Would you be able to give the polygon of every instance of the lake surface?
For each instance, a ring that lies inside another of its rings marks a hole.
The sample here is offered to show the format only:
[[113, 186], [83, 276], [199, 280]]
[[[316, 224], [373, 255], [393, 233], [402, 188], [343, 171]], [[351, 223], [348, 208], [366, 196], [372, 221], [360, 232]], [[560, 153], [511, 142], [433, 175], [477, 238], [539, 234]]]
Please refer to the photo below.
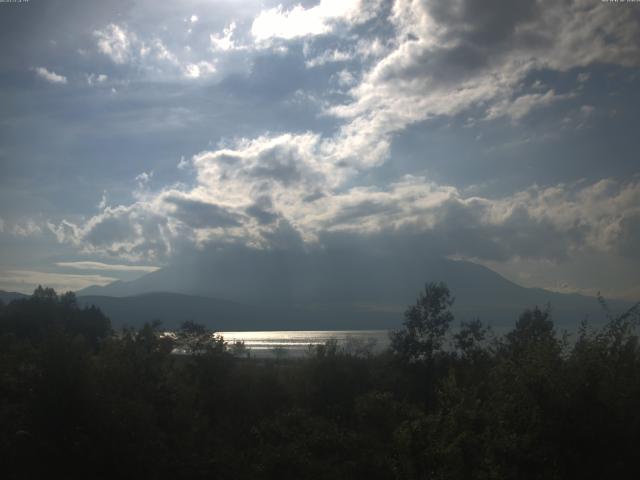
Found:
[[339, 346], [351, 352], [355, 352], [362, 348], [366, 348], [375, 353], [382, 351], [389, 345], [389, 330], [329, 330], [327, 331], [270, 331], [216, 332], [216, 334], [221, 335], [230, 345], [237, 341], [244, 341], [252, 356], [263, 358], [282, 356], [301, 357], [309, 353], [310, 346], [320, 345], [330, 340], [336, 340]]

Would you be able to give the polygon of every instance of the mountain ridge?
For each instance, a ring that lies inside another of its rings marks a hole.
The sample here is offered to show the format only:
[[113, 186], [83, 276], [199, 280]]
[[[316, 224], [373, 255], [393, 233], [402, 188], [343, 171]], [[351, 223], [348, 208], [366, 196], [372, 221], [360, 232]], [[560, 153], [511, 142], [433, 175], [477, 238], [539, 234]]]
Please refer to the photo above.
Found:
[[[467, 261], [443, 259], [407, 259], [403, 262], [390, 262], [382, 256], [365, 255], [348, 257], [339, 253], [313, 258], [251, 254], [246, 258], [227, 258], [221, 256], [199, 264], [184, 264], [163, 268], [130, 282], [119, 282], [103, 287], [92, 287], [78, 292], [78, 296], [97, 295], [125, 298], [141, 294], [163, 291], [229, 302], [261, 309], [263, 322], [258, 324], [239, 319], [237, 325], [246, 325], [263, 330], [283, 327], [300, 329], [371, 328], [393, 328], [400, 325], [404, 308], [413, 303], [427, 281], [445, 281], [455, 299], [453, 310], [459, 320], [469, 320], [477, 317], [493, 325], [512, 325], [524, 309], [550, 304], [552, 312], [559, 323], [574, 327], [583, 319], [602, 319], [603, 313], [597, 298], [573, 293], [567, 294], [520, 286], [486, 267]], [[615, 310], [623, 310], [632, 304], [614, 299], [609, 305]]]

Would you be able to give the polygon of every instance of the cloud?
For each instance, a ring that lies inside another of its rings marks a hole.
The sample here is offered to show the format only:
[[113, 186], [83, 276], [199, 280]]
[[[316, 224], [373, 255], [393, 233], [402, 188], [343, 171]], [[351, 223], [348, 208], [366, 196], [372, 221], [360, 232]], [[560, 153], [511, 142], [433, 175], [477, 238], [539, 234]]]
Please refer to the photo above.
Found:
[[183, 170], [189, 167], [189, 163], [185, 158], [184, 156], [181, 156], [180, 160], [178, 163], [177, 167], [179, 170]]
[[105, 74], [95, 74], [91, 73], [86, 75], [87, 83], [90, 85], [94, 85], [104, 83], [108, 80], [108, 76]]
[[95, 30], [94, 35], [97, 39], [97, 44], [99, 51], [109, 57], [115, 64], [123, 64], [129, 61], [133, 55], [133, 43], [137, 41], [135, 34], [128, 32], [124, 27], [111, 23], [101, 30]]
[[546, 258], [563, 261], [578, 253], [594, 251], [629, 257], [635, 250], [629, 246], [639, 240], [640, 182], [622, 183], [609, 179], [593, 183], [558, 184], [546, 187], [534, 186], [500, 198], [470, 196], [453, 186], [439, 185], [422, 176], [409, 175], [384, 187], [351, 185], [358, 171], [328, 156], [320, 136], [309, 133], [238, 141], [235, 146], [197, 154], [192, 160], [198, 182], [192, 187], [175, 187], [153, 192], [131, 206], [108, 207], [81, 226], [67, 222], [51, 228], [61, 241], [71, 241], [89, 251], [132, 259], [168, 259], [177, 242], [190, 242], [196, 246], [234, 243], [257, 248], [273, 248], [284, 228], [310, 248], [317, 248], [336, 235], [357, 238], [372, 238], [381, 236], [418, 237], [435, 253], [490, 260], [507, 260], [511, 258]]
[[486, 118], [490, 120], [502, 117], [509, 117], [516, 122], [520, 120], [536, 108], [540, 108], [551, 104], [560, 100], [570, 98], [571, 95], [559, 95], [552, 89], [543, 94], [537, 94], [537, 93], [522, 95], [514, 99], [506, 99], [491, 106], [488, 110]]
[[19, 291], [25, 293], [32, 293], [35, 288], [39, 285], [45, 285], [60, 291], [75, 291], [93, 285], [98, 285], [103, 286], [113, 282], [116, 278], [99, 275], [86, 275], [64, 274], [26, 270], [12, 270], [0, 272], [0, 288], [12, 291]]
[[362, 75], [362, 80], [349, 91], [351, 101], [327, 106], [327, 113], [344, 121], [341, 146], [369, 152], [370, 164], [375, 165], [386, 160], [392, 135], [414, 123], [438, 117], [454, 116], [474, 108], [484, 109], [486, 118], [508, 117], [514, 120], [522, 119], [531, 109], [546, 106], [567, 97], [550, 89], [545, 93], [520, 91], [524, 80], [534, 72], [546, 69], [562, 71], [599, 63], [631, 67], [640, 65], [640, 26], [630, 9], [613, 9], [601, 3], [585, 1], [563, 2], [520, 0], [505, 5], [501, 2], [480, 5], [473, 1], [445, 2], [406, 0], [396, 0], [390, 18], [396, 32], [393, 48]]
[[98, 205], [98, 209], [100, 210], [104, 209], [107, 205], [107, 194], [104, 190], [100, 201]]
[[586, 83], [590, 78], [590, 73], [586, 72], [582, 72], [577, 75], [577, 81], [580, 83]]
[[67, 84], [67, 77], [57, 74], [52, 71], [50, 71], [43, 67], [38, 67], [33, 70], [36, 72], [37, 76], [41, 78], [50, 83], [57, 84]]
[[280, 5], [274, 8], [262, 11], [254, 20], [251, 29], [252, 36], [259, 42], [274, 38], [291, 39], [313, 35], [325, 34], [331, 31], [336, 22], [342, 21], [349, 22], [359, 22], [369, 18], [363, 15], [364, 10], [360, 0], [321, 0], [319, 4], [310, 8], [306, 8], [301, 5], [297, 5], [287, 11]]
[[170, 206], [170, 215], [191, 228], [206, 228], [231, 227], [240, 225], [239, 217], [231, 211], [220, 205], [206, 202], [191, 198], [186, 195], [181, 195], [176, 192], [173, 192], [163, 197], [164, 202]]
[[204, 61], [200, 61], [202, 62], [186, 64], [183, 68], [183, 73], [186, 78], [196, 79], [202, 76], [206, 76], [216, 72], [216, 68], [214, 63]]
[[349, 52], [337, 50], [327, 50], [319, 55], [306, 61], [304, 65], [308, 68], [313, 68], [324, 65], [328, 63], [346, 62], [353, 58], [353, 54]]
[[217, 51], [228, 51], [240, 48], [236, 46], [235, 42], [232, 38], [234, 34], [236, 27], [236, 22], [232, 22], [223, 29], [222, 35], [210, 35], [210, 41], [212, 50]]
[[[138, 74], [156, 79], [169, 78], [177, 78], [196, 79], [210, 75], [216, 72], [215, 59], [209, 58], [198, 58], [188, 47], [180, 55], [168, 47], [162, 39], [157, 36], [144, 37], [131, 31], [125, 26], [111, 23], [99, 30], [94, 31], [94, 36], [97, 40], [97, 47], [100, 52], [108, 57], [117, 65], [131, 65], [137, 67]], [[99, 79], [95, 77], [91, 77], [92, 82]]]
[[41, 227], [32, 219], [27, 219], [17, 223], [10, 229], [10, 233], [16, 236], [21, 237], [28, 237], [38, 235], [42, 232]]
[[137, 181], [139, 189], [140, 188], [144, 188], [151, 180], [153, 176], [153, 171], [148, 171], [150, 172], [143, 172], [136, 176], [135, 179]]
[[270, 210], [271, 202], [267, 201], [268, 206], [266, 208], [259, 204], [255, 204], [245, 209], [245, 213], [250, 216], [254, 218], [262, 225], [272, 224], [278, 220], [278, 215]]
[[[254, 72], [272, 61], [249, 56], [259, 48], [282, 47], [287, 60], [312, 68], [324, 65], [333, 69], [339, 92], [321, 93], [323, 131], [304, 131], [308, 124], [295, 125], [296, 131], [276, 130], [229, 141], [179, 162], [181, 170], [190, 165], [195, 176], [192, 185], [171, 185], [152, 191], [149, 184], [130, 205], [105, 206], [88, 220], [59, 221], [48, 226], [60, 241], [76, 245], [81, 251], [134, 261], [168, 262], [185, 243], [194, 248], [231, 244], [272, 250], [290, 244], [312, 249], [340, 239], [366, 242], [374, 238], [410, 238], [439, 254], [499, 261], [515, 258], [546, 258], [560, 261], [592, 250], [630, 258], [637, 235], [638, 182], [621, 183], [611, 180], [589, 183], [533, 185], [498, 197], [474, 196], [453, 185], [440, 185], [423, 172], [376, 184], [373, 179], [389, 159], [395, 136], [421, 121], [471, 114], [490, 121], [525, 122], [529, 113], [579, 96], [548, 80], [549, 73], [570, 72], [572, 84], [586, 79], [576, 72], [597, 63], [629, 67], [640, 65], [639, 26], [629, 9], [613, 9], [595, 2], [514, 1], [482, 3], [464, 0], [453, 2], [398, 0], [387, 8], [370, 8], [363, 2], [324, 2], [312, 7], [273, 8], [262, 12], [252, 22], [251, 33], [258, 46], [246, 51]], [[212, 54], [221, 54], [221, 70], [228, 52], [242, 49], [234, 21], [217, 34], [204, 36], [207, 57], [181, 51], [168, 39], [145, 38], [113, 23], [96, 33], [99, 50], [118, 64], [128, 62], [153, 75], [166, 71], [195, 80], [217, 71]], [[377, 14], [381, 33], [362, 40], [363, 23]], [[283, 72], [276, 68], [278, 84], [290, 81], [297, 89], [295, 74], [283, 80]], [[594, 111], [586, 106], [575, 114], [586, 118]]]
[[80, 270], [91, 270], [114, 271], [131, 271], [152, 272], [157, 270], [160, 268], [155, 266], [137, 265], [108, 264], [100, 262], [87, 261], [78, 261], [74, 262], [57, 262], [56, 266]]
[[142, 260], [153, 261], [166, 260], [171, 253], [172, 245], [168, 238], [171, 234], [169, 220], [156, 209], [154, 204], [141, 201], [127, 206], [105, 207], [103, 211], [80, 224], [65, 220], [58, 223], [48, 222], [47, 227], [55, 236], [58, 242], [74, 245], [82, 252], [88, 254], [98, 254], [134, 262]]
[[181, 65], [176, 55], [169, 50], [160, 39], [154, 38], [148, 47], [145, 43], [141, 48], [141, 56], [144, 57], [152, 54], [156, 60], [165, 61], [171, 64], [176, 65]]

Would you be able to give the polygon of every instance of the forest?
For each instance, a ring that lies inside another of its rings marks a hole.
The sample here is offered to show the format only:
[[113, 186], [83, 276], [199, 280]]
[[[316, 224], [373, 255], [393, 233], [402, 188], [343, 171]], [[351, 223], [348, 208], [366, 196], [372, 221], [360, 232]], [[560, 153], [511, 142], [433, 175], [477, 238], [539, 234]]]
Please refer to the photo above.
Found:
[[521, 313], [510, 332], [497, 337], [481, 320], [458, 324], [450, 311], [454, 295], [444, 283], [428, 283], [414, 304], [407, 308], [401, 328], [391, 333], [390, 349], [376, 354], [366, 344], [344, 346], [334, 342], [312, 347], [304, 358], [251, 359], [241, 343], [230, 345], [203, 326], [186, 321], [175, 335], [167, 336], [157, 322], [138, 329], [112, 330], [109, 320], [98, 308], [80, 308], [73, 293], [58, 294], [51, 289], [39, 287], [31, 297], [0, 306], [0, 463], [3, 478], [98, 478], [177, 479], [495, 479], [640, 478], [637, 456], [640, 439], [640, 351], [636, 327], [640, 318], [638, 305], [621, 314], [611, 314], [602, 300], [606, 322], [596, 328], [585, 321], [577, 333], [558, 332], [554, 326], [552, 307], [533, 307]]

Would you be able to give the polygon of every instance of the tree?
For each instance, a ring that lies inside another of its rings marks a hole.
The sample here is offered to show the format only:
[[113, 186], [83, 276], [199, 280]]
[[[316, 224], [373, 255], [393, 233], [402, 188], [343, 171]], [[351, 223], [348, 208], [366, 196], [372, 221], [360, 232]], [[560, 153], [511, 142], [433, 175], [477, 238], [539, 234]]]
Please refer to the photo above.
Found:
[[45, 302], [58, 302], [58, 297], [54, 289], [49, 287], [44, 288], [40, 285], [34, 290], [31, 298], [34, 300], [37, 300]]
[[250, 358], [250, 351], [246, 346], [244, 341], [240, 341], [238, 340], [233, 343], [230, 347], [230, 352], [234, 357], [239, 358]]
[[458, 333], [453, 336], [455, 349], [464, 357], [475, 357], [481, 352], [488, 334], [489, 334], [489, 328], [483, 325], [479, 318], [468, 322], [462, 322]]
[[429, 360], [442, 348], [446, 334], [454, 317], [450, 310], [454, 300], [450, 294], [449, 288], [442, 282], [430, 282], [425, 285], [425, 291], [420, 293], [415, 305], [410, 306], [406, 311], [402, 329], [391, 334], [391, 347], [393, 352], [409, 362], [413, 362], [421, 360]]
[[535, 306], [534, 310], [526, 309], [520, 316], [516, 324], [515, 329], [506, 335], [506, 348], [509, 353], [516, 356], [521, 356], [536, 350], [548, 348], [559, 353], [561, 347], [560, 343], [556, 337], [553, 323], [549, 307], [543, 310]]
[[191, 321], [184, 321], [176, 333], [176, 339], [177, 347], [185, 353], [193, 355], [208, 353], [212, 353], [217, 355], [226, 351], [226, 344], [220, 335], [214, 335], [214, 332], [208, 330], [204, 325]]
[[73, 292], [68, 292], [58, 297], [54, 289], [38, 286], [31, 297], [14, 300], [4, 309], [4, 313], [0, 319], [0, 332], [13, 333], [19, 337], [39, 341], [45, 340], [52, 330], [58, 329], [72, 336], [77, 335], [82, 335], [92, 348], [96, 349], [101, 341], [105, 339], [111, 332], [110, 320], [95, 306], [80, 308]]
[[75, 293], [71, 291], [67, 291], [67, 292], [61, 295], [59, 299], [61, 305], [66, 306], [64, 307], [70, 308], [77, 309], [78, 307], [77, 297], [76, 297]]

